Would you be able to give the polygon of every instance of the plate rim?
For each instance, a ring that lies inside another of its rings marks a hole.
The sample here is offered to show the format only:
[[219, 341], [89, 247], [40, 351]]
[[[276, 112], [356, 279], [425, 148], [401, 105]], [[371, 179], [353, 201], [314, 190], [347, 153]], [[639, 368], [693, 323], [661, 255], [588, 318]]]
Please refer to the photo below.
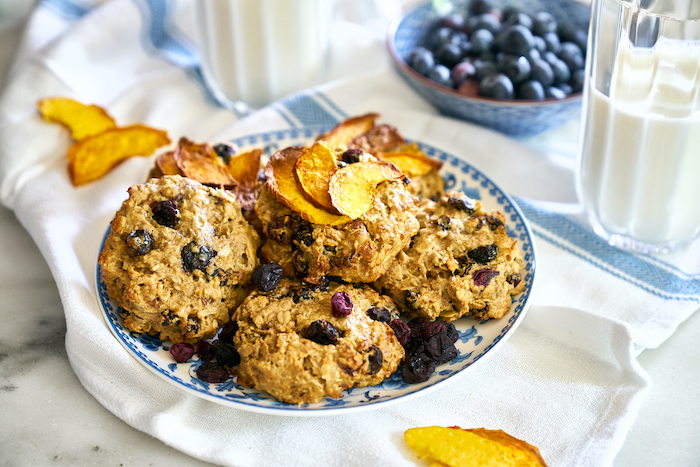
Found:
[[[447, 382], [453, 382], [469, 370], [479, 367], [488, 357], [492, 356], [512, 335], [520, 325], [531, 304], [530, 300], [537, 278], [537, 255], [533, 232], [527, 219], [516, 201], [489, 177], [465, 159], [431, 144], [408, 139], [430, 148], [430, 152], [438, 151], [445, 155], [444, 163], [450, 162], [458, 171], [460, 163], [474, 171], [496, 190], [498, 194], [508, 201], [522, 223], [531, 253], [531, 257], [525, 264], [529, 264], [531, 278], [529, 288], [520, 293], [526, 293], [522, 307], [517, 316], [512, 316], [506, 330], [501, 332], [472, 362], [448, 375], [444, 378], [407, 393], [394, 396], [387, 399], [368, 401], [362, 405], [321, 407], [306, 407], [310, 404], [288, 404], [288, 406], [270, 407], [249, 403], [250, 399], [244, 395], [242, 399], [229, 399], [222, 396], [216, 396], [200, 388], [195, 389], [181, 382], [149, 363], [150, 359], [145, 359], [120, 336], [104, 307], [100, 290], [101, 278], [101, 267], [96, 260], [94, 264], [95, 292], [101, 316], [113, 336], [129, 354], [143, 366], [160, 378], [190, 394], [220, 405], [256, 413], [285, 416], [324, 416], [354, 413], [385, 407], [425, 395], [444, 386]], [[260, 143], [259, 139], [263, 138], [264, 142], [307, 139], [328, 130], [333, 126], [325, 125], [305, 125], [307, 126], [266, 131], [228, 138], [227, 141], [245, 146], [245, 140]], [[104, 247], [111, 225], [111, 220], [100, 243], [100, 253]], [[266, 139], [270, 135], [275, 135], [278, 140]], [[122, 327], [122, 331], [126, 334], [132, 332]], [[371, 391], [372, 386], [366, 388]]]

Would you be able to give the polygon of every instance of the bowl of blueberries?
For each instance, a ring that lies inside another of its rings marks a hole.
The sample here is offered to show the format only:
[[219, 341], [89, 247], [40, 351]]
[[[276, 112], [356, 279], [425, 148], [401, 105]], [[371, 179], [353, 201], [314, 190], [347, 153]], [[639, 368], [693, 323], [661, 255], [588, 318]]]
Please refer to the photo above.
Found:
[[580, 113], [584, 78], [590, 7], [572, 0], [467, 0], [434, 1], [419, 3], [389, 27], [387, 46], [399, 73], [414, 90], [445, 115], [470, 121], [515, 137], [533, 136], [561, 125]]

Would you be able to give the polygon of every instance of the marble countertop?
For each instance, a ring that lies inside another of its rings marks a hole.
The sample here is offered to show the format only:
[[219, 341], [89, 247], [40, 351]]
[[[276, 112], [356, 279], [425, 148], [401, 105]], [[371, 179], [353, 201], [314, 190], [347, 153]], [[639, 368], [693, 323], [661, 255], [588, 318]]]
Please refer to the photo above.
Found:
[[[0, 466], [39, 466], [48, 465], [77, 467], [95, 465], [173, 467], [211, 465], [194, 459], [131, 427], [102, 407], [83, 387], [69, 365], [64, 344], [66, 329], [61, 301], [50, 271], [39, 250], [10, 210], [0, 207], [0, 311], [4, 324], [0, 329]], [[700, 375], [700, 347], [696, 344], [700, 331], [700, 314], [695, 314], [680, 326], [673, 336], [658, 348], [644, 351], [638, 361], [650, 375], [653, 385], [614, 463], [614, 467], [628, 467], [645, 465], [700, 466], [700, 398], [696, 390]], [[21, 23], [0, 30], [0, 85], [6, 75], [18, 40]]]

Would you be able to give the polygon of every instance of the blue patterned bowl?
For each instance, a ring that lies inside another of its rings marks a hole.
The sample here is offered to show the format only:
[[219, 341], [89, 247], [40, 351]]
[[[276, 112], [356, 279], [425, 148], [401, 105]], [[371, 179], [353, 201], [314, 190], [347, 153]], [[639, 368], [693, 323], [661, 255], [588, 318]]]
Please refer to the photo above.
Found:
[[[493, 129], [511, 136], [523, 137], [535, 135], [563, 124], [580, 113], [581, 105], [581, 93], [576, 93], [559, 100], [549, 99], [542, 101], [510, 100], [500, 100], [478, 97], [465, 96], [452, 89], [439, 85], [413, 70], [407, 65], [406, 60], [411, 50], [421, 42], [435, 26], [439, 16], [432, 6], [432, 2], [428, 1], [409, 10], [404, 16], [393, 23], [389, 29], [387, 40], [387, 46], [397, 70], [407, 83], [420, 95], [445, 115], [470, 121]], [[548, 11], [559, 21], [571, 21], [576, 28], [588, 29], [590, 18], [590, 7], [573, 1], [565, 0], [520, 0], [515, 6], [526, 12]], [[502, 0], [491, 0], [492, 6], [504, 8], [509, 2]], [[457, 0], [452, 3], [458, 9], [462, 9], [467, 0]]]

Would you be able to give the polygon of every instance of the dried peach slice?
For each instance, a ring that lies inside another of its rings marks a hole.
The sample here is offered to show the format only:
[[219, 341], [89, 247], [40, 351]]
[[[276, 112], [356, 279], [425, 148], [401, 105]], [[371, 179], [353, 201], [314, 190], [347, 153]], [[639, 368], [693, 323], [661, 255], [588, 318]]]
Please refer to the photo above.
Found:
[[337, 170], [330, 179], [329, 192], [333, 205], [339, 213], [343, 214], [353, 219], [360, 217], [371, 208], [376, 194], [376, 189], [379, 184], [385, 181], [401, 179], [404, 175], [399, 168], [390, 162], [382, 161], [368, 161], [351, 164]]
[[394, 126], [387, 124], [374, 126], [367, 131], [353, 139], [346, 147], [360, 149], [366, 152], [373, 154], [384, 151], [386, 151], [390, 148], [407, 143], [403, 137]]
[[302, 147], [289, 147], [274, 154], [266, 166], [265, 173], [269, 189], [274, 193], [278, 200], [296, 212], [304, 219], [314, 224], [333, 225], [339, 225], [351, 221], [349, 217], [333, 214], [314, 205], [308, 200], [298, 183], [294, 173], [296, 163], [306, 149]]
[[156, 157], [156, 166], [159, 171], [161, 175], [182, 175], [182, 173], [175, 162], [174, 157], [174, 151], [168, 151], [163, 153]]
[[103, 108], [96, 105], [86, 105], [67, 97], [51, 97], [42, 99], [37, 102], [37, 106], [40, 113], [47, 122], [59, 123], [70, 129], [72, 138], [77, 141], [116, 127], [115, 121]]
[[242, 209], [246, 211], [252, 211], [257, 200], [262, 184], [258, 178], [263, 150], [258, 148], [235, 155], [230, 158], [226, 167], [229, 173], [233, 178], [237, 185], [229, 189], [235, 194]]
[[428, 174], [433, 171], [437, 171], [442, 167], [442, 162], [428, 157], [420, 153], [412, 152], [405, 152], [381, 152], [376, 155], [379, 159], [388, 161], [393, 163], [399, 167], [403, 173], [409, 177], [416, 177]]
[[381, 116], [376, 113], [369, 113], [364, 115], [354, 117], [344, 120], [330, 131], [319, 136], [316, 141], [326, 141], [331, 147], [336, 148], [342, 145], [347, 146], [357, 137], [365, 133], [374, 127], [376, 120]]
[[231, 186], [236, 183], [229, 173], [223, 161], [219, 158], [211, 145], [207, 143], [201, 144], [197, 144], [182, 136], [178, 142], [177, 146], [174, 152], [173, 158], [177, 166], [185, 176], [204, 184], [216, 186]]
[[246, 186], [255, 186], [258, 180], [258, 176], [263, 150], [258, 148], [234, 155], [230, 158], [226, 167], [230, 175], [239, 185]]
[[458, 427], [445, 427], [434, 426], [406, 430], [404, 438], [408, 445], [417, 453], [420, 458], [427, 458], [441, 465], [452, 467], [477, 467], [485, 465], [493, 466], [546, 467], [546, 463], [542, 458], [537, 448], [500, 430], [472, 429], [465, 430]]
[[84, 138], [70, 147], [68, 151], [68, 168], [73, 186], [79, 186], [100, 178], [125, 159], [135, 156], [149, 156], [159, 147], [171, 143], [166, 132], [142, 125], [133, 125], [126, 127], [109, 129], [98, 134]]
[[323, 141], [318, 141], [303, 153], [296, 163], [295, 168], [295, 175], [302, 189], [312, 203], [333, 213], [337, 212], [332, 204], [329, 192], [329, 186], [330, 178], [337, 169], [337, 163], [334, 149]]

